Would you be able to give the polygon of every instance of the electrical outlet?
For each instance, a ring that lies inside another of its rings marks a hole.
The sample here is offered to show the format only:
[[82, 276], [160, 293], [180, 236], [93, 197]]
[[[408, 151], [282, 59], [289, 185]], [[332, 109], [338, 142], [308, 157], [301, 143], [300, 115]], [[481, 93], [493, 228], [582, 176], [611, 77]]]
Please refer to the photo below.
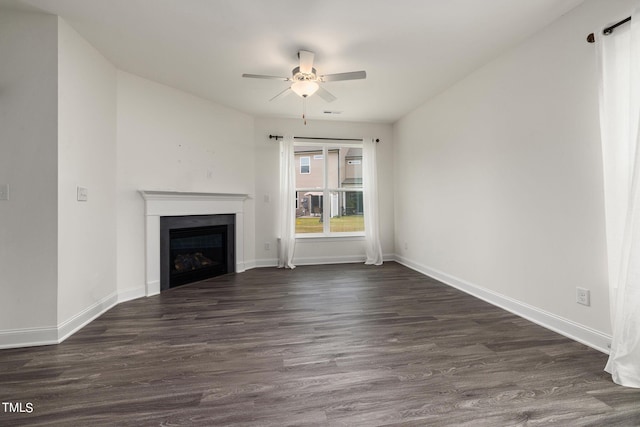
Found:
[[269, 251], [270, 249], [270, 242], [265, 242], [264, 247], [265, 250]]
[[270, 194], [265, 194], [264, 197], [264, 202], [266, 203], [270, 203], [271, 199]]
[[7, 184], [0, 184], [0, 200], [4, 201], [9, 200], [9, 185]]
[[587, 289], [579, 287], [577, 287], [576, 290], [576, 302], [581, 305], [590, 306], [590, 291]]
[[88, 189], [83, 187], [78, 186], [77, 189], [77, 201], [88, 201]]
[[408, 244], [405, 240], [404, 245], [404, 249], [407, 250], [408, 250]]

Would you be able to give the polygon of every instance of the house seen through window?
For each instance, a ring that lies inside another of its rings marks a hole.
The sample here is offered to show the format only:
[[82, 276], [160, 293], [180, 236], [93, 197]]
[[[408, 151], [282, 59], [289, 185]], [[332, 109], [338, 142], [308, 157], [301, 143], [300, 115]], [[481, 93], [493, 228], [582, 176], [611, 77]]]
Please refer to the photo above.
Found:
[[296, 144], [294, 148], [296, 169], [296, 234], [309, 236], [318, 235], [361, 235], [364, 231], [364, 218], [362, 168], [362, 144], [344, 146], [329, 144]]

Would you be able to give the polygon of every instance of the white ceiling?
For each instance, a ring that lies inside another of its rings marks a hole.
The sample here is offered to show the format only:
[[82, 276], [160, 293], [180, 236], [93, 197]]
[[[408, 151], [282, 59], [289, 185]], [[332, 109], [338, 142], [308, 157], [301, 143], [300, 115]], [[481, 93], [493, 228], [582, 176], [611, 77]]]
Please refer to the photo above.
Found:
[[[542, 28], [584, 0], [325, 0], [321, 1], [277, 0], [0, 0], [0, 4], [36, 8], [60, 16], [120, 69], [197, 95], [250, 114], [260, 116], [299, 117], [302, 112], [302, 99], [294, 95], [272, 102], [267, 101], [288, 86], [286, 82], [241, 78], [242, 73], [263, 74], [288, 77], [297, 63], [297, 51], [303, 49], [315, 52], [315, 67], [320, 74], [367, 70], [367, 80], [328, 82], [322, 86], [339, 98], [330, 104], [316, 96], [308, 99], [307, 117], [362, 121], [393, 122], [472, 71]], [[324, 110], [343, 111], [340, 115], [325, 115]]]

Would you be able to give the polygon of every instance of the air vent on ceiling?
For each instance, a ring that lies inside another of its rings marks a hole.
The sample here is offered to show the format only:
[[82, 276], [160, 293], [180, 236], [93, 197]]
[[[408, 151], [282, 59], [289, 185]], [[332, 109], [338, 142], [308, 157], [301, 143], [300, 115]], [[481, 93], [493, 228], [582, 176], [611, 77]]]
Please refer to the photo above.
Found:
[[326, 110], [325, 109], [324, 114], [331, 115], [338, 115], [342, 113], [342, 111], [332, 111]]

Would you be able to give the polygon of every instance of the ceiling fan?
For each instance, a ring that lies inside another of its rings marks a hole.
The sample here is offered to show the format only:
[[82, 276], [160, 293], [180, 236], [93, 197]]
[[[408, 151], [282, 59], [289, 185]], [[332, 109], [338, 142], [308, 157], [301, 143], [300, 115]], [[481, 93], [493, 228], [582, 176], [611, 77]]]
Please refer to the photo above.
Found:
[[291, 86], [270, 99], [270, 102], [285, 96], [292, 92], [297, 94], [304, 99], [316, 93], [327, 102], [331, 102], [337, 99], [336, 97], [325, 89], [320, 87], [320, 83], [335, 81], [366, 79], [366, 71], [358, 71], [342, 73], [322, 75], [318, 75], [315, 68], [313, 68], [314, 57], [314, 53], [309, 51], [301, 50], [298, 53], [299, 65], [293, 69], [291, 77], [284, 77], [250, 74], [244, 74], [241, 76], [247, 78], [270, 79], [292, 82]]

